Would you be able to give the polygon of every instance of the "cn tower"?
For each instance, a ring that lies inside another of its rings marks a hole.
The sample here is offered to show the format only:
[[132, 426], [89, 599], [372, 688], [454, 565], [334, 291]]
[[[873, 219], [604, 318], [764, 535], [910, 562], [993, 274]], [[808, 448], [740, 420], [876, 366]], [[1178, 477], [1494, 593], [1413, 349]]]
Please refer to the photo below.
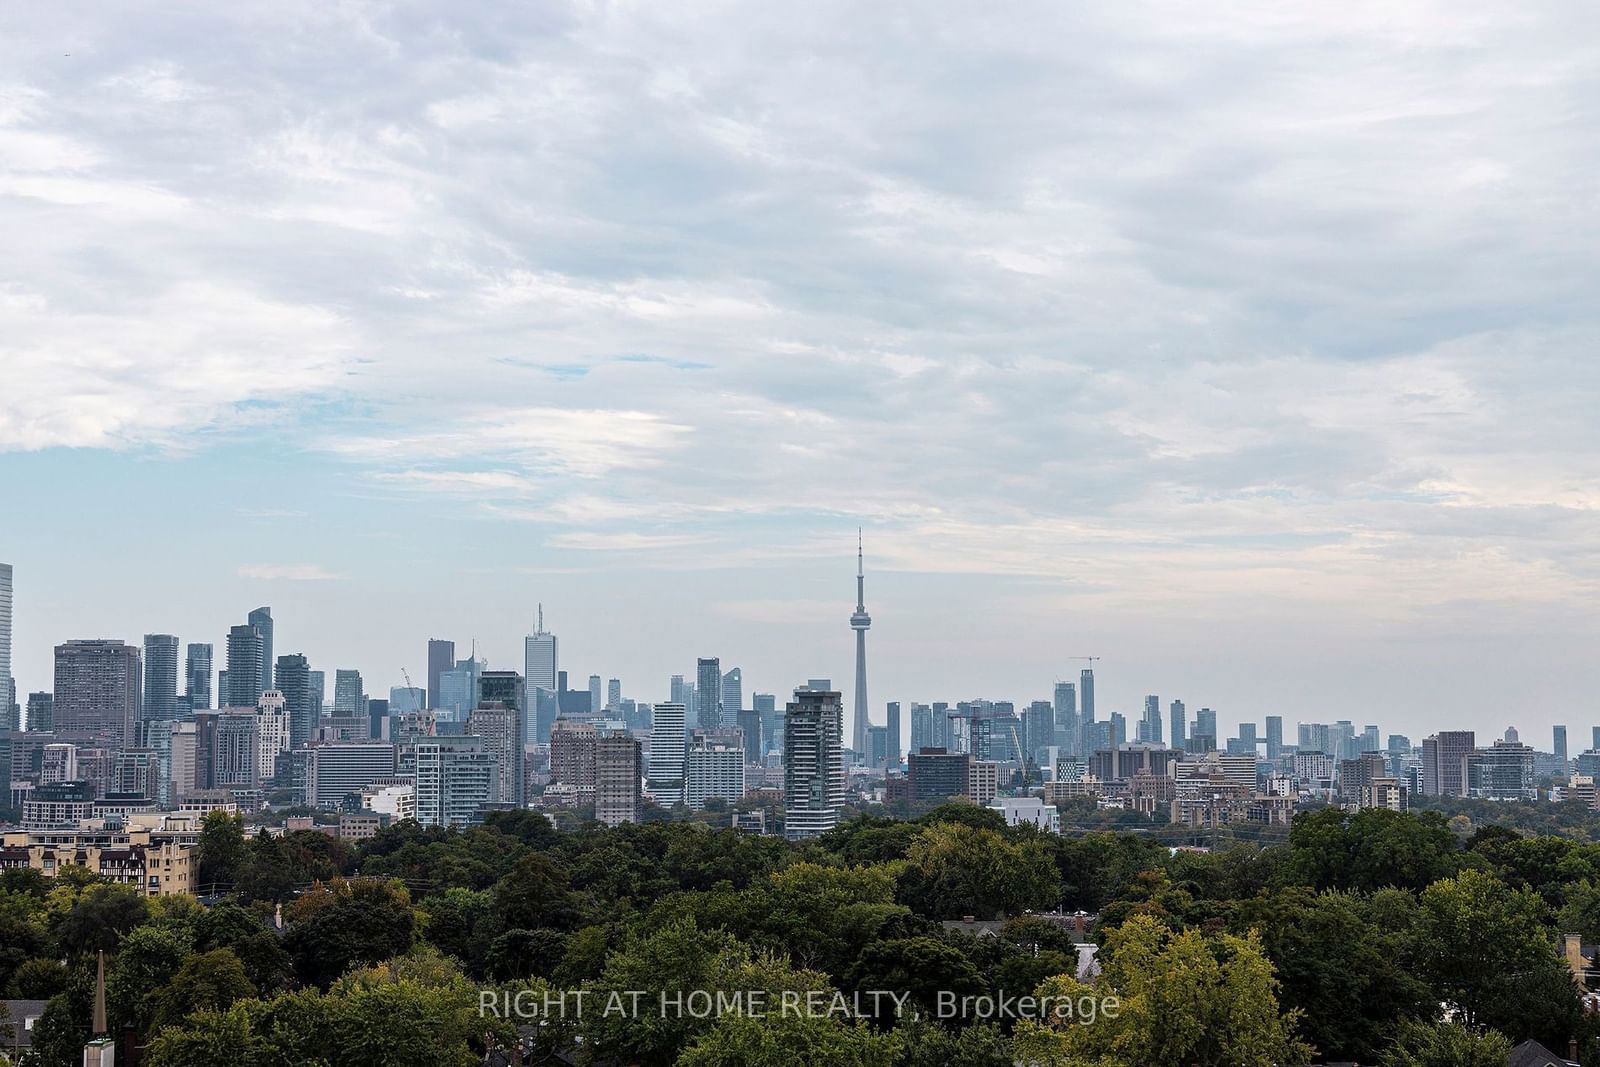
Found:
[[867, 753], [867, 731], [869, 722], [867, 686], [866, 649], [865, 641], [867, 631], [871, 625], [871, 618], [864, 605], [864, 571], [861, 532], [858, 527], [858, 571], [857, 582], [858, 600], [855, 610], [850, 618], [850, 625], [856, 635], [856, 662], [854, 704], [855, 711], [852, 747], [860, 759], [865, 760]]

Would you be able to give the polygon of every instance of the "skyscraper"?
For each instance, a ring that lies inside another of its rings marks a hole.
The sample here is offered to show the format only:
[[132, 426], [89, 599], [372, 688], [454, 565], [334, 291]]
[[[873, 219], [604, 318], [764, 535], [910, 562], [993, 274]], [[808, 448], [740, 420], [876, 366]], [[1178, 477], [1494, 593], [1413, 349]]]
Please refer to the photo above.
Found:
[[1159, 696], [1152, 694], [1145, 697], [1143, 721], [1143, 732], [1146, 740], [1152, 743], [1161, 743], [1163, 739], [1162, 721]]
[[53, 693], [39, 691], [28, 693], [26, 716], [26, 729], [31, 732], [42, 732], [54, 730], [54, 714]]
[[76, 640], [54, 647], [54, 726], [57, 734], [95, 740], [113, 747], [138, 747], [142, 681], [139, 649], [117, 640]]
[[595, 748], [595, 818], [604, 825], [611, 826], [640, 821], [641, 811], [640, 781], [642, 769], [641, 744], [625, 731], [609, 731], [598, 738]]
[[649, 788], [657, 803], [664, 807], [670, 807], [683, 799], [684, 774], [687, 733], [686, 728], [686, 709], [681, 702], [665, 702], [654, 705], [650, 745], [648, 776]]
[[[1056, 737], [1056, 743], [1063, 746], [1069, 753], [1076, 753], [1079, 730], [1078, 725], [1078, 708], [1077, 689], [1075, 683], [1057, 682], [1054, 688], [1054, 706]], [[918, 746], [913, 743], [912, 752], [916, 751]]]
[[[1272, 760], [1278, 759], [1282, 753], [1283, 745], [1283, 719], [1281, 715], [1267, 715], [1265, 719], [1265, 732], [1266, 754], [1267, 759]], [[1374, 747], [1369, 751], [1376, 751], [1376, 728], [1370, 728]]]
[[227, 641], [227, 690], [220, 695], [220, 704], [224, 707], [257, 707], [260, 695], [271, 685], [263, 685], [263, 663], [266, 655], [263, 635], [255, 624], [247, 624], [231, 627]]
[[870, 724], [867, 688], [866, 635], [872, 621], [864, 605], [864, 559], [861, 532], [858, 527], [858, 574], [857, 579], [858, 601], [855, 609], [850, 618], [850, 625], [856, 636], [856, 668], [854, 700], [854, 721], [851, 747], [860, 759], [866, 754], [867, 729]]
[[719, 657], [697, 659], [697, 716], [696, 723], [700, 729], [717, 729], [723, 724], [721, 687], [722, 679]]
[[886, 761], [888, 766], [897, 767], [902, 759], [902, 739], [901, 706], [900, 702], [890, 702], [887, 706], [887, 742]]
[[724, 723], [737, 721], [737, 713], [743, 709], [742, 690], [742, 670], [738, 667], [733, 667], [723, 675], [721, 685], [721, 696]]
[[1568, 759], [1567, 729], [1566, 725], [1555, 725], [1553, 729], [1553, 754], [1562, 767], [1564, 773]]
[[360, 671], [351, 669], [339, 669], [335, 672], [334, 695], [334, 716], [352, 718], [366, 715], [363, 683]]
[[795, 700], [787, 705], [785, 720], [784, 760], [785, 802], [785, 835], [791, 839], [814, 837], [835, 828], [844, 799], [845, 775], [842, 747], [842, 701], [839, 692], [806, 688], [795, 691]]
[[1475, 751], [1475, 731], [1443, 731], [1423, 741], [1423, 792], [1428, 795], [1467, 796], [1468, 774], [1465, 764]]
[[612, 678], [607, 680], [607, 689], [605, 709], [610, 712], [620, 711], [622, 706], [622, 692], [620, 679]]
[[289, 654], [277, 658], [275, 669], [275, 688], [283, 696], [290, 748], [298, 748], [315, 736], [321, 717], [320, 707], [316, 706], [320, 696], [313, 693], [311, 675], [307, 658], [302, 654]]
[[260, 677], [260, 692], [272, 689], [272, 670], [274, 662], [273, 623], [270, 607], [263, 606], [251, 611], [247, 617], [247, 623], [257, 628], [262, 638]]
[[[515, 750], [522, 745], [521, 719], [517, 708], [496, 702], [481, 702], [467, 716], [466, 733], [484, 738], [486, 748], [496, 765], [495, 788], [491, 799], [495, 803], [520, 806], [522, 790], [518, 783], [521, 779], [519, 768], [520, 762], [515, 757]], [[526, 693], [518, 693], [519, 700]]]
[[1172, 700], [1169, 705], [1169, 744], [1174, 748], [1184, 748], [1187, 743], [1187, 724], [1185, 703], [1181, 700]]
[[526, 728], [530, 731], [526, 739], [530, 743], [547, 744], [556, 714], [554, 695], [558, 685], [558, 648], [556, 636], [544, 629], [541, 603], [537, 611], [535, 632], [525, 638], [525, 678], [526, 692], [524, 702]]
[[1078, 692], [1079, 706], [1079, 733], [1082, 740], [1079, 746], [1079, 754], [1087, 756], [1093, 749], [1092, 740], [1096, 718], [1094, 680], [1093, 668], [1087, 668], [1080, 671], [1080, 679]]
[[589, 710], [591, 715], [599, 715], [604, 707], [602, 691], [603, 682], [601, 676], [593, 673], [589, 678], [588, 688], [589, 694]]
[[453, 669], [455, 662], [455, 648], [453, 640], [439, 639], [429, 639], [427, 646], [427, 707], [438, 708], [440, 699], [440, 676], [445, 672]]
[[13, 725], [4, 722], [10, 717], [13, 691], [12, 648], [13, 605], [13, 565], [0, 563], [0, 701], [5, 704], [0, 710], [0, 726]]
[[178, 637], [168, 634], [145, 634], [144, 642], [143, 682], [144, 686], [142, 715], [145, 721], [166, 721], [177, 717]]
[[[529, 691], [522, 676], [516, 671], [485, 671], [479, 674], [478, 683], [479, 687], [478, 704], [502, 705], [513, 710], [515, 718], [514, 736], [520, 739], [527, 737], [525, 700]], [[511, 776], [512, 794], [506, 799], [520, 809], [525, 805], [525, 741], [513, 745], [509, 754], [512, 763]]]
[[312, 711], [311, 718], [313, 725], [319, 724], [323, 717], [326, 709], [326, 678], [325, 671], [319, 670], [309, 670], [308, 675], [308, 687], [310, 694], [310, 702]]
[[189, 643], [186, 648], [185, 669], [185, 691], [191, 710], [210, 709], [212, 701], [213, 646], [209, 643]]

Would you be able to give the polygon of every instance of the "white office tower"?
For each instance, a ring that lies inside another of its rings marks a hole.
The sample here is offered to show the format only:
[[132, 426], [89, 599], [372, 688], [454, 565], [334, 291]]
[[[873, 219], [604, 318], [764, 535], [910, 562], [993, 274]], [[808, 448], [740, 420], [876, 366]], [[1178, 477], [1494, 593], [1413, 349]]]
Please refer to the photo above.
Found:
[[649, 789], [657, 803], [668, 808], [682, 799], [683, 791], [686, 748], [686, 706], [679, 701], [655, 704], [650, 739], [648, 774]]
[[696, 732], [691, 740], [685, 756], [684, 790], [685, 803], [693, 810], [702, 810], [709, 799], [720, 799], [732, 804], [741, 799], [745, 791], [745, 752], [742, 745], [735, 745], [720, 737], [712, 737]]
[[265, 691], [258, 702], [257, 713], [257, 746], [258, 776], [263, 783], [274, 778], [277, 754], [289, 751], [290, 732], [286, 696], [280, 691], [274, 689]]
[[[558, 682], [558, 649], [556, 636], [546, 631], [543, 624], [542, 603], [538, 608], [535, 632], [525, 638], [525, 685], [524, 726], [526, 743], [548, 744], [550, 727], [555, 717], [553, 711], [548, 713], [544, 710], [553, 704]], [[541, 690], [548, 694], [544, 699], [539, 699]]]
[[817, 688], [808, 688], [795, 691], [795, 700], [787, 705], [784, 726], [785, 836], [791, 839], [815, 837], [835, 827], [844, 801], [845, 783], [842, 738], [842, 701], [839, 692]]

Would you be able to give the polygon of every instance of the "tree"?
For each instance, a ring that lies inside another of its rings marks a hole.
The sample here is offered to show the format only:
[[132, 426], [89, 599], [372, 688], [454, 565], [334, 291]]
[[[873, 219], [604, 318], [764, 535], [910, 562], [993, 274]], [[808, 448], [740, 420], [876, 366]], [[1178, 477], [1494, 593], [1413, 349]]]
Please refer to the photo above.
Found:
[[1379, 1061], [1381, 1067], [1503, 1067], [1508, 1062], [1512, 1047], [1510, 1040], [1494, 1030], [1476, 1031], [1453, 1022], [1422, 1023], [1407, 1020], [1400, 1028], [1394, 1041]]
[[1410, 893], [1387, 889], [1373, 896], [1335, 891], [1316, 893], [1306, 887], [1290, 887], [1235, 904], [1229, 924], [1237, 933], [1257, 929], [1280, 982], [1280, 998], [1285, 1006], [1301, 1011], [1301, 1033], [1328, 1059], [1372, 1063], [1387, 1044], [1398, 1021], [1405, 1017], [1430, 1018], [1436, 1012], [1437, 998], [1430, 986], [1417, 976], [1416, 955], [1417, 903]]
[[[1295, 1012], [1280, 1013], [1272, 969], [1256, 936], [1205, 935], [1197, 930], [1174, 934], [1151, 916], [1136, 916], [1107, 936], [1107, 959], [1101, 981], [1093, 988], [1064, 975], [1048, 980], [1037, 990], [1041, 996], [1063, 997], [1079, 1013], [1087, 1003], [1096, 1014], [1091, 1025], [1082, 1025], [1085, 1016], [1018, 1022], [1016, 1049], [1019, 1060], [1063, 1067], [1094, 1063], [1095, 1067], [1141, 1067], [1145, 1064], [1182, 1064], [1197, 1067], [1299, 1067], [1309, 1062], [1314, 1050], [1294, 1036]], [[1110, 992], [1120, 1000], [1114, 1007], [1103, 998]]]
[[489, 945], [503, 929], [495, 912], [493, 897], [489, 892], [453, 887], [442, 893], [425, 898], [420, 905], [424, 934], [428, 941], [447, 954], [461, 961], [469, 973], [477, 975], [484, 973], [485, 954]]
[[811, 1067], [824, 1063], [833, 1067], [893, 1067], [899, 1043], [891, 1035], [875, 1033], [862, 1022], [849, 1025], [832, 1016], [785, 1012], [778, 1010], [759, 1018], [736, 1014], [727, 1015], [693, 1041], [676, 1061], [677, 1067]]
[[1280, 876], [1286, 883], [1308, 885], [1317, 889], [1357, 889], [1371, 891], [1390, 886], [1419, 890], [1436, 880], [1454, 873], [1459, 865], [1457, 839], [1438, 812], [1406, 813], [1370, 808], [1351, 814], [1333, 807], [1295, 815], [1290, 837], [1289, 854]]
[[486, 956], [486, 968], [489, 975], [497, 981], [506, 981], [530, 977], [548, 977], [563, 960], [569, 936], [555, 930], [510, 930], [496, 937], [489, 947]]
[[99, 951], [114, 951], [122, 937], [146, 919], [148, 910], [145, 899], [132, 887], [110, 884], [96, 884], [85, 888], [55, 931], [55, 939], [62, 954], [71, 956]]
[[209, 895], [228, 892], [237, 884], [246, 856], [242, 819], [218, 809], [207, 813], [203, 820], [197, 850], [199, 868], [196, 892], [202, 895]]
[[1532, 1037], [1548, 1044], [1562, 1044], [1575, 1032], [1582, 1013], [1577, 988], [1563, 959], [1557, 954], [1554, 934], [1542, 924], [1543, 904], [1530, 889], [1511, 889], [1489, 872], [1464, 869], [1457, 877], [1439, 881], [1422, 892], [1418, 936], [1420, 970], [1441, 999], [1453, 1007], [1467, 1027], [1493, 1027], [1515, 1040]]
[[[661, 1009], [664, 999], [670, 1005], [710, 991], [765, 991], [771, 1005], [780, 1005], [784, 990], [832, 993], [823, 974], [795, 970], [782, 958], [757, 952], [727, 932], [701, 929], [690, 920], [634, 937], [621, 950], [612, 953], [600, 978], [589, 987], [593, 1003], [606, 1004], [614, 993], [629, 1010], [614, 1014], [586, 1015], [587, 1036], [595, 1058], [658, 1067], [672, 1064], [690, 1043], [713, 1028], [715, 1020], [687, 1010]], [[758, 1038], [741, 1033], [739, 1048]], [[637, 1000], [637, 1015], [632, 1009], [636, 992], [642, 993]]]
[[325, 987], [355, 963], [370, 963], [405, 953], [411, 946], [415, 922], [407, 891], [400, 883], [369, 880], [348, 881], [340, 880], [300, 897], [288, 911], [292, 921], [283, 942], [293, 960], [294, 971], [302, 981]]
[[124, 940], [107, 972], [107, 1003], [113, 1032], [117, 1032], [125, 1025], [130, 1025], [142, 1034], [148, 1031], [154, 1021], [157, 994], [175, 978], [191, 954], [190, 940], [180, 931], [148, 926], [133, 930]]
[[[937, 1010], [939, 993], [946, 992], [959, 996], [980, 994], [986, 990], [986, 984], [971, 960], [955, 947], [929, 936], [874, 942], [864, 947], [849, 976], [850, 984], [858, 991], [891, 990], [909, 993], [917, 1006], [930, 1015]], [[891, 1020], [885, 1013], [896, 1007], [887, 1001], [874, 1005], [868, 999], [863, 1005], [879, 1009], [878, 1023], [885, 1024]]]
[[1055, 907], [1060, 893], [1056, 870], [1044, 843], [1033, 838], [1014, 843], [997, 831], [953, 823], [933, 823], [918, 834], [911, 843], [900, 884], [900, 899], [920, 914], [938, 918], [958, 918], [969, 913], [987, 918], [1017, 914], [1025, 909], [1043, 910]]
[[245, 973], [243, 966], [231, 950], [223, 948], [193, 956], [186, 961], [173, 979], [154, 996], [153, 1024], [158, 1027], [175, 1024], [197, 1011], [220, 1012], [239, 1000], [256, 996], [256, 990]]
[[570, 929], [579, 919], [576, 904], [571, 895], [568, 873], [549, 856], [541, 853], [530, 853], [518, 862], [512, 870], [495, 884], [492, 892], [495, 911], [504, 929], [534, 929], [542, 927]]

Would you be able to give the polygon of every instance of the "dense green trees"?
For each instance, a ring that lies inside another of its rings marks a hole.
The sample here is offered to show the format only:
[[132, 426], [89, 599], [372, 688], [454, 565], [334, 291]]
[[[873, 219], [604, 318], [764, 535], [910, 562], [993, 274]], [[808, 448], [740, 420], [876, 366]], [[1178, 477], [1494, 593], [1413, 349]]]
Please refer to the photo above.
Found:
[[[504, 1046], [522, 1021], [542, 1057], [576, 1050], [601, 1062], [776, 1065], [827, 1062], [924, 1067], [999, 1067], [1017, 1059], [1098, 1067], [1140, 1067], [1152, 1061], [1240, 1066], [1340, 1058], [1403, 1065], [1490, 1062], [1506, 1043], [1532, 1036], [1557, 1049], [1578, 1038], [1590, 1067], [1600, 1067], [1600, 1046], [1557, 945], [1563, 932], [1600, 936], [1600, 845], [1449, 824], [1443, 815], [1323, 810], [1301, 814], [1283, 843], [1175, 852], [1145, 836], [1101, 831], [1061, 837], [1004, 825], [993, 812], [949, 804], [910, 822], [867, 815], [803, 845], [712, 827], [701, 821], [557, 831], [538, 813], [495, 813], [480, 827], [444, 832], [401, 823], [355, 849], [321, 833], [249, 834], [226, 815], [209, 818], [201, 835], [206, 873], [223, 892], [204, 907], [186, 898], [146, 899], [75, 867], [47, 880], [32, 872], [0, 872], [0, 979], [8, 993], [51, 1001], [35, 1035], [41, 1067], [69, 1067], [87, 1034], [95, 953], [106, 950], [111, 1021], [145, 1035], [154, 1067], [234, 1061], [248, 1066], [297, 1062], [404, 1064], [479, 1062], [487, 1042]], [[1120, 997], [1120, 1010], [1089, 1025], [939, 1012], [941, 998], [1022, 996]], [[479, 1015], [479, 989], [583, 997], [589, 1014], [528, 1020]], [[820, 998], [823, 1012], [693, 1014], [686, 999], [723, 990]], [[1104, 976], [1080, 985], [1074, 933], [1037, 913], [1058, 906], [1095, 911]], [[942, 925], [966, 915], [1007, 920], [992, 936], [973, 937]], [[593, 1014], [609, 996], [639, 990], [638, 1013]], [[906, 997], [901, 1005], [870, 998], [884, 988]]]

